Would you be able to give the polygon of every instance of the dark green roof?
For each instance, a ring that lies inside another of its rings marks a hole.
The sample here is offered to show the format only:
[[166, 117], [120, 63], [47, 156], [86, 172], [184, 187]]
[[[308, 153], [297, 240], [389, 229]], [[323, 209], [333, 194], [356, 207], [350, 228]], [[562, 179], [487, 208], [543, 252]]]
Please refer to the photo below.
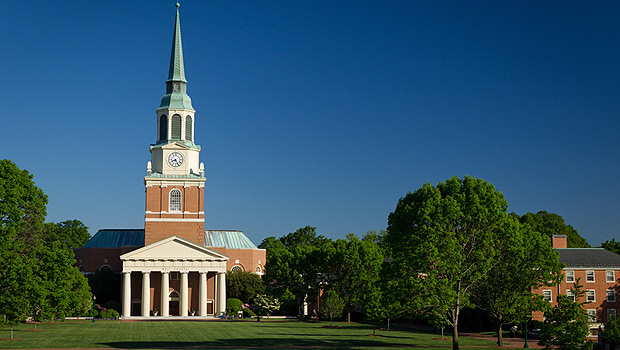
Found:
[[118, 230], [114, 229], [101, 229], [81, 248], [118, 248], [126, 246], [144, 246], [144, 229], [122, 229]]

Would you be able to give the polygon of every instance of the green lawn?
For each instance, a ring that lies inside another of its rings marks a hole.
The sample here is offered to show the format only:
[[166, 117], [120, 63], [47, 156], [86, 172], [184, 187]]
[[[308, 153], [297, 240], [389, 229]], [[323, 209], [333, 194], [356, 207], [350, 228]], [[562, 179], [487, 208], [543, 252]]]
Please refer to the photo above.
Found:
[[[372, 326], [354, 323], [337, 323], [342, 329], [327, 329], [321, 327], [329, 323], [313, 323], [294, 321], [265, 321], [261, 322], [239, 321], [192, 321], [144, 322], [98, 321], [94, 323], [86, 321], [67, 321], [62, 323], [38, 325], [44, 331], [35, 331], [32, 324], [23, 325], [15, 329], [14, 336], [22, 340], [0, 340], [0, 348], [28, 349], [45, 348], [119, 348], [123, 349], [136, 348], [152, 349], [165, 348], [223, 348], [272, 347], [277, 348], [300, 347], [328, 347], [342, 349], [367, 349], [410, 346], [451, 347], [451, 339], [437, 340], [438, 335], [407, 329], [395, 331], [377, 331], [377, 336], [372, 338]], [[460, 344], [481, 347], [493, 346], [493, 342], [463, 337]], [[1, 329], [0, 339], [9, 338], [9, 329]]]

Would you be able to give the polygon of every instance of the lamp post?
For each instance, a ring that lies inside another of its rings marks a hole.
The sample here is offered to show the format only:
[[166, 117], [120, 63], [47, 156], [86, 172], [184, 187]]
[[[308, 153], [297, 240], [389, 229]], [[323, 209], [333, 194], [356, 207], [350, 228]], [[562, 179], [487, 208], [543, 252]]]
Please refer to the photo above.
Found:
[[528, 327], [527, 329], [528, 321], [528, 316], [526, 311], [525, 323], [525, 327], [524, 334], [525, 335], [524, 348], [529, 348], [528, 339]]
[[94, 324], [95, 320], [96, 305], [95, 300], [96, 302], [96, 297], [97, 296], [93, 295], [93, 317], [92, 321]]

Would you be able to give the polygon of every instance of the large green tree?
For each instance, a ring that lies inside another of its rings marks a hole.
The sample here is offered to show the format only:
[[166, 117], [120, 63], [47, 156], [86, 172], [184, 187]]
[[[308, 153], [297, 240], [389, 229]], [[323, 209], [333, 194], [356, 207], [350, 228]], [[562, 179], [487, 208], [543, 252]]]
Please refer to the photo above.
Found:
[[567, 235], [567, 244], [568, 248], [589, 248], [590, 246], [584, 238], [571, 226], [566, 224], [561, 216], [553, 213], [549, 213], [546, 211], [540, 211], [537, 213], [527, 213], [520, 217], [520, 222], [529, 225], [535, 230], [550, 238], [554, 235]]
[[254, 303], [255, 297], [259, 294], [263, 294], [265, 290], [265, 287], [261, 278], [256, 274], [246, 271], [231, 271], [227, 273], [226, 280], [227, 297], [236, 298], [241, 300], [245, 303]]
[[336, 249], [335, 268], [339, 273], [335, 275], [334, 282], [334, 287], [345, 302], [347, 314], [347, 321], [350, 322], [350, 311], [353, 306], [363, 304], [363, 298], [366, 294], [371, 293], [371, 289], [378, 284], [381, 271], [381, 267], [384, 257], [379, 247], [373, 239], [369, 239], [361, 240], [353, 234], [348, 234], [346, 240], [340, 239], [335, 242]]
[[422, 313], [444, 319], [453, 329], [453, 349], [458, 349], [458, 331], [460, 311], [464, 308], [473, 306], [472, 299], [473, 289], [484, 281], [497, 262], [496, 239], [505, 233], [508, 218], [507, 203], [502, 194], [486, 181], [467, 176], [462, 179], [454, 177], [435, 186], [427, 183], [417, 190], [408, 194], [400, 199], [394, 212], [389, 215], [387, 232], [385, 239], [395, 265], [401, 273], [401, 291], [404, 295], [417, 296], [417, 306]]
[[620, 255], [620, 242], [616, 241], [615, 239], [611, 239], [601, 244], [601, 247], [607, 250], [615, 253]]
[[497, 329], [497, 346], [503, 346], [502, 327], [524, 319], [526, 315], [541, 308], [541, 298], [530, 291], [544, 285], [549, 285], [550, 276], [557, 276], [561, 275], [562, 265], [558, 259], [558, 255], [551, 246], [551, 242], [547, 237], [525, 225], [521, 225], [515, 216], [511, 216], [504, 230], [504, 234], [498, 236], [495, 242], [495, 247], [497, 254], [497, 262], [489, 272], [488, 278], [474, 289], [474, 294], [476, 305], [487, 312], [491, 319], [495, 321]]
[[64, 247], [70, 250], [82, 247], [90, 239], [90, 235], [86, 226], [79, 220], [68, 220], [57, 223], [47, 223], [45, 229], [44, 236], [44, 240], [49, 243], [56, 241], [61, 242]]
[[31, 315], [38, 319], [57, 317], [62, 318], [70, 314], [78, 314], [91, 299], [85, 279], [74, 266], [75, 261], [73, 253], [65, 243], [55, 239], [49, 240], [44, 223], [46, 212], [47, 196], [35, 185], [32, 174], [25, 170], [21, 170], [10, 160], [0, 160], [0, 245], [0, 314], [5, 315], [1, 321], [13, 325], [24, 320], [25, 315]]
[[307, 226], [277, 239], [272, 237], [265, 238], [259, 247], [267, 250], [264, 280], [270, 293], [285, 302], [292, 299], [296, 301], [299, 313], [302, 314], [302, 306], [313, 296], [318, 296], [321, 286], [330, 275], [330, 265], [333, 259], [335, 252], [332, 242], [324, 237], [316, 234], [316, 228]]

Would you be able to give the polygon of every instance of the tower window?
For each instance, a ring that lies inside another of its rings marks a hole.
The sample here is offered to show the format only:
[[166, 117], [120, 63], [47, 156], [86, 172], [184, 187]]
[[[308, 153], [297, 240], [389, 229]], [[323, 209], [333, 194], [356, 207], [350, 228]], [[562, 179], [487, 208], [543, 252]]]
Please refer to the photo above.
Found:
[[186, 116], [185, 123], [185, 140], [190, 141], [192, 141], [192, 117], [190, 116]]
[[170, 191], [169, 205], [169, 209], [171, 212], [176, 211], [178, 211], [177, 212], [182, 210], [181, 199], [181, 191], [177, 189], [174, 189]]
[[168, 139], [167, 138], [168, 120], [168, 119], [166, 115], [162, 115], [160, 118], [160, 119], [159, 140], [163, 141]]
[[181, 116], [177, 114], [176, 114], [172, 116], [171, 133], [171, 139], [176, 140], [180, 140], [181, 138]]

